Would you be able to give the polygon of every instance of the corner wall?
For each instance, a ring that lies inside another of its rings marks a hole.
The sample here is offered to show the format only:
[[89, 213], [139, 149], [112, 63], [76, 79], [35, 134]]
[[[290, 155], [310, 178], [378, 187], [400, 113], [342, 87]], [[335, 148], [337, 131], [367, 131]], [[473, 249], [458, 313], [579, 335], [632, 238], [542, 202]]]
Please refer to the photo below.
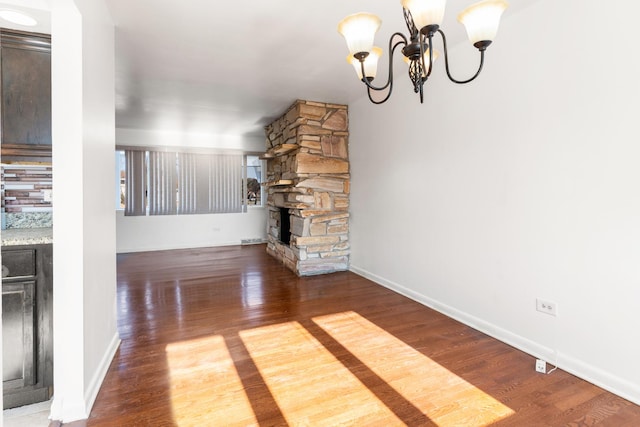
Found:
[[[420, 104], [403, 72], [398, 71], [395, 91], [388, 103], [375, 107], [365, 97], [350, 105], [350, 154], [352, 175], [351, 216], [352, 270], [430, 306], [581, 377], [640, 404], [640, 344], [638, 338], [640, 287], [640, 177], [637, 115], [640, 110], [640, 58], [634, 54], [635, 40], [628, 35], [640, 6], [632, 2], [612, 3], [603, 8], [599, 2], [538, 0], [502, 22], [497, 39], [488, 50], [485, 68], [479, 79], [465, 86], [449, 83], [440, 62], [425, 87], [425, 105]], [[473, 73], [478, 53], [466, 43], [451, 49], [452, 71], [459, 79]], [[556, 318], [536, 311], [536, 297], [556, 302], [558, 311]], [[595, 36], [594, 23], [607, 22], [604, 37]]]
[[51, 419], [71, 422], [88, 416], [105, 374], [119, 343], [116, 321], [116, 285], [114, 193], [113, 181], [115, 138], [114, 110], [114, 32], [110, 16], [103, 1], [81, 2], [61, 0], [52, 3], [52, 111], [54, 188], [53, 237], [53, 266], [54, 392]]

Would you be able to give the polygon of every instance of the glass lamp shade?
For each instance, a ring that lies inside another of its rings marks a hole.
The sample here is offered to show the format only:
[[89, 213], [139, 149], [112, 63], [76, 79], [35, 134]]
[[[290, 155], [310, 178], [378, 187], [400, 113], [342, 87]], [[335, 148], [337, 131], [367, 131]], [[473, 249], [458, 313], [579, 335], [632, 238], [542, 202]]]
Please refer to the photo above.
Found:
[[[379, 59], [382, 54], [382, 49], [378, 47], [374, 46], [371, 50], [368, 56], [365, 58], [364, 63], [365, 73], [366, 77], [375, 78], [377, 71], [377, 67]], [[360, 80], [363, 78], [362, 73], [362, 69], [360, 61], [352, 55], [347, 56], [347, 62], [352, 64]]]
[[351, 56], [362, 52], [370, 52], [373, 46], [375, 34], [381, 25], [381, 20], [375, 15], [368, 13], [357, 13], [346, 17], [338, 24], [338, 32], [344, 36]]
[[462, 23], [465, 27], [469, 38], [472, 44], [482, 41], [493, 41], [497, 32], [501, 16], [504, 11], [508, 6], [507, 0], [485, 0], [470, 6], [461, 12], [458, 16], [458, 21]]
[[431, 25], [436, 25], [440, 26], [442, 22], [445, 10], [446, 0], [401, 0], [402, 7], [410, 11], [417, 29], [420, 30], [426, 26]]

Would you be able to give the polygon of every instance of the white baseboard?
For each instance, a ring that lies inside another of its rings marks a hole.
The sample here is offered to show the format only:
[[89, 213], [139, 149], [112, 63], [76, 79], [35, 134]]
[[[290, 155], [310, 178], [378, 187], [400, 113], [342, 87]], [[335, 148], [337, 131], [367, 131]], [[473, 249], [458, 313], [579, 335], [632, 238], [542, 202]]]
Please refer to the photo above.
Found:
[[592, 365], [586, 364], [581, 360], [568, 355], [558, 354], [558, 364], [560, 368], [580, 378], [634, 403], [640, 406], [640, 385], [632, 383], [622, 378], [615, 376], [610, 373]]
[[94, 375], [85, 393], [85, 405], [87, 414], [89, 414], [94, 403], [112, 360], [116, 353], [121, 342], [118, 334], [116, 331], [105, 353], [102, 358]]
[[80, 420], [87, 419], [112, 360], [119, 346], [121, 341], [116, 331], [100, 362], [96, 371], [86, 391], [83, 400], [79, 395], [77, 399], [68, 399], [64, 401], [62, 395], [56, 395], [55, 390], [51, 406], [51, 412], [50, 419], [56, 421], [67, 423]]
[[393, 291], [409, 298], [490, 336], [533, 356], [556, 364], [559, 368], [636, 404], [640, 405], [640, 385], [632, 383], [599, 368], [585, 363], [579, 359], [560, 353], [527, 338], [516, 334], [498, 326], [473, 316], [391, 281], [356, 266], [352, 265], [349, 270]]
[[189, 249], [212, 247], [235, 246], [241, 245], [241, 241], [229, 241], [227, 242], [221, 242], [202, 244], [195, 244], [173, 245], [152, 246], [138, 247], [131, 247], [117, 248], [116, 251], [117, 254], [144, 252], [161, 251], [166, 250]]

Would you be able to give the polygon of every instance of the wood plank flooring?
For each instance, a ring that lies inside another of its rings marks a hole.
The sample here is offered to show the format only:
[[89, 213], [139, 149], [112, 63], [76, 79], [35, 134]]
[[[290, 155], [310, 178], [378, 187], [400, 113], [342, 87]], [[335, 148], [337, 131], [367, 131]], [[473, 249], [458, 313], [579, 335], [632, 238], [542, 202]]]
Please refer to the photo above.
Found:
[[91, 426], [468, 426], [640, 426], [640, 407], [558, 369], [548, 376], [534, 372], [534, 358], [350, 272], [299, 278], [266, 254], [264, 245], [245, 246], [124, 254], [118, 256], [118, 310], [121, 345], [111, 365], [88, 420], [82, 423]]

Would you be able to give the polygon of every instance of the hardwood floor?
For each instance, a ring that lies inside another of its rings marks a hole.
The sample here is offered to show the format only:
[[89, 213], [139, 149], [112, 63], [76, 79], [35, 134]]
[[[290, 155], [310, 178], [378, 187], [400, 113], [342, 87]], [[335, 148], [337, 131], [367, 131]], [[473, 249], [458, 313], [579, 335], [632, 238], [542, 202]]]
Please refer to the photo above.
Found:
[[558, 369], [548, 376], [534, 372], [534, 358], [352, 273], [346, 272], [300, 279], [266, 254], [264, 245], [243, 246], [126, 254], [118, 255], [118, 283], [119, 327], [122, 343], [110, 367], [86, 426], [396, 426], [640, 426], [640, 407]]

